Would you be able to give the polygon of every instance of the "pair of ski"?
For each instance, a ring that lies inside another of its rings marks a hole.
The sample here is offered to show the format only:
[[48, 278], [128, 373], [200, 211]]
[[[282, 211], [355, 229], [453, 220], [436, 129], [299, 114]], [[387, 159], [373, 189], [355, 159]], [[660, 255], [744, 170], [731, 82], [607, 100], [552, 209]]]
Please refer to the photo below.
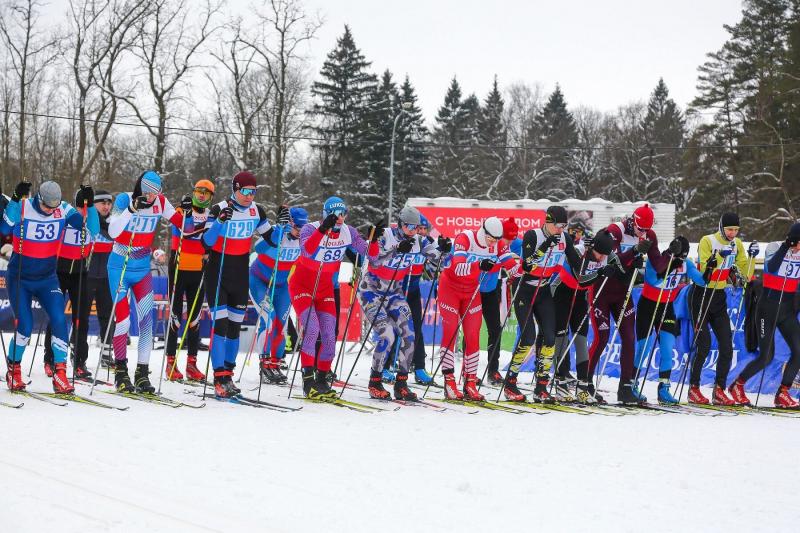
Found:
[[[255, 408], [261, 408], [281, 412], [292, 412], [301, 410], [303, 407], [293, 407], [282, 404], [278, 404], [244, 396], [240, 394], [229, 397], [225, 397], [214, 395], [209, 395], [218, 401], [239, 405], [247, 406]], [[202, 397], [202, 393], [195, 389], [188, 389], [183, 392], [192, 395]]]
[[774, 407], [742, 405], [728, 406], [709, 404], [692, 404], [694, 407], [704, 409], [728, 413], [748, 415], [759, 414], [770, 416], [789, 418], [800, 418], [800, 409], [782, 408]]
[[[327, 404], [357, 412], [365, 413], [388, 412], [395, 411], [400, 409], [400, 405], [392, 409], [354, 402], [348, 400], [344, 400], [337, 397], [329, 398], [310, 398], [300, 395], [293, 395], [292, 398], [306, 401], [311, 403], [322, 404]], [[386, 403], [390, 403], [387, 399]]]
[[[438, 412], [444, 412], [449, 410], [456, 411], [456, 409], [450, 409], [444, 406], [440, 405], [420, 399], [414, 400], [409, 400], [393, 399], [389, 398], [385, 399], [380, 399], [369, 397], [367, 400], [380, 403], [395, 403], [400, 406], [411, 407], [417, 407], [429, 409]], [[346, 386], [347, 389], [361, 392], [369, 394], [369, 389], [365, 387], [348, 383]], [[335, 380], [331, 386], [341, 388], [345, 388], [345, 383], [339, 380]], [[465, 412], [468, 414], [474, 414], [479, 412], [475, 410], [465, 411], [458, 410], [458, 412]], [[372, 407], [369, 404], [364, 407]]]
[[205, 402], [198, 404], [193, 404], [172, 399], [155, 393], [122, 391], [112, 390], [101, 390], [103, 393], [152, 404], [165, 406], [173, 408], [188, 407], [194, 409], [199, 409], [205, 407]]
[[[14, 391], [12, 394], [19, 395], [61, 407], [67, 406], [70, 402], [83, 404], [102, 408], [122, 411], [126, 411], [129, 407], [123, 407], [117, 406], [103, 402], [84, 396], [72, 393], [67, 394], [51, 392], [43, 392], [41, 393], [25, 390], [23, 391]], [[23, 404], [19, 404], [20, 408]]]

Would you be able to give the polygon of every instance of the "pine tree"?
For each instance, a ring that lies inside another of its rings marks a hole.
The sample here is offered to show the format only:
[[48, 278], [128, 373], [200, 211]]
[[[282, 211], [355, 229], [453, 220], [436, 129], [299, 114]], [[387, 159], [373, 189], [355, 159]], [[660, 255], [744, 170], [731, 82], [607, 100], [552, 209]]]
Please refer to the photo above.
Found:
[[497, 77], [495, 76], [492, 89], [484, 101], [483, 112], [478, 122], [479, 166], [481, 173], [487, 185], [485, 189], [485, 196], [490, 199], [495, 198], [507, 190], [508, 178], [507, 173], [511, 160], [506, 146], [508, 135], [503, 121], [504, 101], [498, 87]]
[[426, 143], [428, 135], [422, 111], [417, 103], [418, 97], [407, 75], [400, 89], [399, 102], [400, 107], [404, 112], [403, 117], [398, 124], [395, 149], [395, 178], [394, 189], [395, 199], [394, 204], [397, 208], [403, 205], [408, 198], [418, 196], [430, 196], [430, 182], [425, 173], [427, 163], [428, 151]]
[[682, 169], [682, 153], [677, 149], [683, 147], [685, 134], [685, 120], [676, 103], [669, 96], [669, 90], [661, 77], [658, 83], [651, 95], [642, 126], [642, 130], [648, 151], [646, 160], [641, 168], [647, 184], [646, 198], [651, 200], [675, 203], [677, 211], [682, 211], [687, 204]]
[[545, 166], [549, 168], [544, 175], [542, 191], [546, 196], [556, 199], [576, 196], [583, 185], [575, 182], [575, 175], [570, 151], [578, 149], [578, 136], [574, 118], [568, 109], [564, 96], [558, 84], [537, 117], [536, 124], [536, 134], [537, 144], [543, 148], [542, 155], [545, 161]]

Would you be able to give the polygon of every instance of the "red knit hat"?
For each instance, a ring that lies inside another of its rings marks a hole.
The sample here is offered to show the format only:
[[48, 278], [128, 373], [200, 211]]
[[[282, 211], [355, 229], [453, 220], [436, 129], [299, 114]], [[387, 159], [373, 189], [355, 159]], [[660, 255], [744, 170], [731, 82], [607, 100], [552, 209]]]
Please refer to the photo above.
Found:
[[233, 191], [237, 191], [241, 189], [246, 187], [255, 188], [257, 187], [257, 181], [255, 176], [251, 172], [247, 171], [239, 171], [233, 178], [232, 185]]
[[518, 236], [519, 228], [513, 217], [509, 217], [503, 221], [503, 238], [510, 241], [516, 239]]
[[654, 219], [654, 213], [651, 207], [646, 203], [634, 210], [633, 215], [634, 222], [636, 226], [642, 229], [650, 229], [653, 227]]

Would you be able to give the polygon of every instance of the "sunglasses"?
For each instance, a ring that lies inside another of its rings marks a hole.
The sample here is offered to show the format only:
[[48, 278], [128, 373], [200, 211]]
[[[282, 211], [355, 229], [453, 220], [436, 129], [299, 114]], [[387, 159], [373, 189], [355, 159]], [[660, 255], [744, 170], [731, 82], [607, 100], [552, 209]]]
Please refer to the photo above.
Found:
[[213, 195], [213, 192], [208, 189], [204, 187], [198, 187], [194, 189], [194, 193], [198, 194], [207, 195]]
[[560, 229], [564, 229], [567, 227], [567, 223], [554, 223], [555, 227]]
[[241, 188], [239, 191], [242, 195], [247, 196], [253, 196], [257, 193], [255, 188], [244, 187], [246, 188]]
[[408, 229], [411, 230], [416, 230], [416, 229], [421, 226], [419, 224], [407, 223], [403, 223], [403, 226]]

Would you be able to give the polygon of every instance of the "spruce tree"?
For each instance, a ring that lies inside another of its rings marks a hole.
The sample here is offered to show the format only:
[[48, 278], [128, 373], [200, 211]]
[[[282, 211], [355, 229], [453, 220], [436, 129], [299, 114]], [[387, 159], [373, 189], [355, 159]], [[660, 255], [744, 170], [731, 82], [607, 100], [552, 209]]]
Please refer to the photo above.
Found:
[[504, 101], [499, 89], [496, 75], [491, 90], [484, 101], [482, 114], [478, 122], [478, 142], [479, 146], [478, 163], [482, 177], [486, 184], [484, 192], [487, 198], [496, 198], [509, 192], [509, 185], [506, 174], [510, 160], [507, 145], [507, 132], [503, 121]]
[[535, 129], [537, 144], [542, 147], [541, 156], [545, 161], [545, 165], [548, 169], [545, 173], [543, 183], [543, 195], [555, 199], [562, 199], [575, 196], [580, 184], [575, 184], [575, 175], [569, 150], [578, 150], [578, 135], [573, 116], [568, 109], [566, 101], [558, 83], [537, 117]]

